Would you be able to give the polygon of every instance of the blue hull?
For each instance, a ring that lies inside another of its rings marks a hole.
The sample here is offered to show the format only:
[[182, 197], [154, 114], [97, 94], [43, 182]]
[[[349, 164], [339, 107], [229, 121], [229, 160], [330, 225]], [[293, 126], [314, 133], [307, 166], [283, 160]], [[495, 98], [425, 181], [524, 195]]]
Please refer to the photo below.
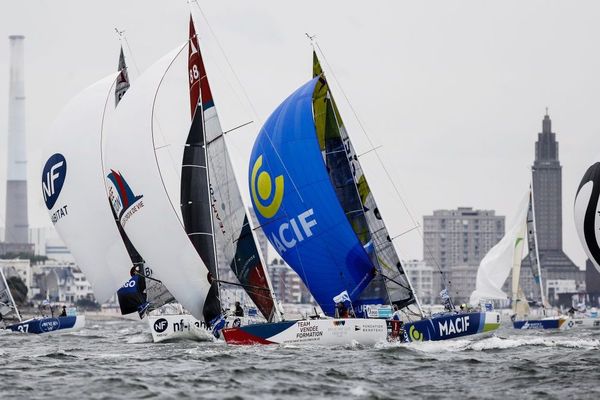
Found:
[[523, 330], [531, 329], [535, 330], [558, 329], [570, 329], [574, 325], [573, 321], [566, 318], [558, 318], [554, 319], [528, 320], [513, 321], [513, 328]]
[[7, 326], [6, 328], [16, 332], [37, 334], [46, 333], [57, 331], [71, 331], [83, 327], [84, 321], [83, 316], [68, 316], [66, 317], [58, 317], [36, 318], [28, 320], [15, 324]]
[[490, 331], [497, 329], [500, 325], [500, 317], [498, 313], [492, 312], [475, 312], [471, 313], [448, 314], [405, 324], [404, 327], [408, 341], [435, 341], [444, 340], [467, 336]]

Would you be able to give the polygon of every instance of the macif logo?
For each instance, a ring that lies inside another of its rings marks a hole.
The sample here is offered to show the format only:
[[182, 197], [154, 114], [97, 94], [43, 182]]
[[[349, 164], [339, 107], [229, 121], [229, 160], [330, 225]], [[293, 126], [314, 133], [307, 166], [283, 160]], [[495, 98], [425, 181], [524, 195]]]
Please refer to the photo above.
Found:
[[156, 321], [155, 322], [153, 326], [154, 330], [158, 333], [161, 333], [165, 331], [168, 327], [168, 322], [165, 318], [161, 318]]
[[67, 165], [65, 157], [61, 153], [56, 153], [49, 158], [44, 167], [42, 177], [42, 189], [44, 200], [49, 211], [54, 207], [62, 188], [66, 177]]
[[[263, 160], [263, 156], [262, 155], [257, 158], [252, 168], [251, 179], [250, 185], [253, 203], [260, 214], [265, 218], [271, 218], [276, 214], [280, 207], [283, 199], [284, 189], [284, 179], [282, 175], [277, 176], [275, 179], [275, 189], [273, 192], [273, 184], [271, 176], [268, 172], [264, 171], [259, 172], [262, 166]], [[268, 202], [268, 204], [264, 204], [264, 202]]]

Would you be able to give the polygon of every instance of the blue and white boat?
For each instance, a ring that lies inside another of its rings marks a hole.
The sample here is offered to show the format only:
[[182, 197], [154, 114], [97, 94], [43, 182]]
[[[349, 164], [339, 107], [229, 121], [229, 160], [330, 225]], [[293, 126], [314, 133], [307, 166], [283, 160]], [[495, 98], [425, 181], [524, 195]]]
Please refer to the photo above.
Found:
[[[302, 279], [327, 318], [252, 325], [222, 330], [226, 341], [232, 344], [274, 343], [339, 345], [356, 342], [367, 344], [388, 340], [440, 340], [467, 336], [499, 328], [499, 314], [494, 312], [451, 313], [429, 318], [425, 316], [400, 260], [343, 122], [316, 54], [313, 52], [313, 78], [293, 93], [271, 114], [257, 137], [251, 156], [249, 172], [250, 194], [261, 228], [279, 254]], [[373, 318], [367, 310], [380, 306], [397, 308], [395, 319]], [[413, 334], [405, 336], [402, 331], [400, 318]], [[348, 311], [352, 318], [340, 318], [340, 310]]]
[[16, 332], [37, 334], [58, 332], [63, 333], [76, 331], [82, 329], [85, 325], [85, 315], [72, 315], [74, 316], [52, 317], [37, 317], [26, 320], [8, 326], [5, 328]]
[[22, 319], [4, 275], [0, 267], [0, 323], [4, 322], [6, 318], [14, 314], [19, 322], [11, 324], [5, 325], [4, 329], [25, 333], [33, 333], [37, 334], [57, 331], [66, 332], [81, 329], [85, 324], [85, 317], [73, 315], [62, 317], [45, 317], [33, 318], [26, 320]]
[[[478, 270], [476, 282], [476, 290], [471, 294], [470, 302], [475, 305], [483, 300], [507, 300], [508, 296], [503, 292], [502, 287], [512, 271], [511, 300], [513, 312], [511, 319], [513, 328], [522, 330], [531, 329], [541, 330], [552, 329], [570, 329], [575, 326], [568, 316], [554, 315], [549, 315], [552, 311], [545, 297], [542, 281], [542, 271], [540, 266], [536, 232], [533, 190], [531, 186], [521, 201], [514, 220], [504, 236], [486, 255], [481, 262]], [[539, 296], [536, 300], [541, 306], [537, 316], [532, 315], [528, 300], [520, 286], [521, 265], [525, 243], [528, 244], [528, 257], [535, 285], [538, 289]]]

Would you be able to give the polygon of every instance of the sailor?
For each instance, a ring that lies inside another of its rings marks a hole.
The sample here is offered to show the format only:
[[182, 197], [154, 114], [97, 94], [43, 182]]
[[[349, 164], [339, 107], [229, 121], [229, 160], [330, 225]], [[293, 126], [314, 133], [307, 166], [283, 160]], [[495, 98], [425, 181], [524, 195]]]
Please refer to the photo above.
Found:
[[339, 302], [336, 306], [336, 310], [337, 312], [338, 318], [349, 318], [349, 315], [347, 307], [345, 306], [343, 302]]
[[67, 314], [66, 307], [64, 304], [62, 307], [62, 311], [59, 316], [60, 317], [67, 317]]
[[393, 308], [394, 311], [391, 319], [394, 320], [401, 320], [401, 313], [397, 305], [395, 304], [394, 303]]
[[234, 315], [238, 317], [243, 317], [244, 315], [244, 311], [242, 307], [241, 306], [239, 301], [236, 301], [235, 304], [235, 308]]

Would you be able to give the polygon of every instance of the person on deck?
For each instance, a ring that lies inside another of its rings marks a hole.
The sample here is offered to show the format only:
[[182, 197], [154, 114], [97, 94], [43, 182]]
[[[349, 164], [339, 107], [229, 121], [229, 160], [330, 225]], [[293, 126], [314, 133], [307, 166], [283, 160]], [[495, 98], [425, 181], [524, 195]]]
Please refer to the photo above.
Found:
[[59, 316], [60, 317], [67, 317], [66, 305], [65, 307], [63, 304], [62, 311]]
[[343, 302], [339, 302], [336, 306], [337, 314], [338, 318], [349, 318], [349, 315], [347, 307], [345, 306]]
[[397, 305], [395, 304], [394, 303], [393, 308], [394, 311], [391, 319], [394, 320], [401, 320], [401, 313]]
[[234, 315], [238, 317], [243, 317], [244, 315], [244, 311], [239, 301], [236, 301], [235, 304], [235, 310]]

